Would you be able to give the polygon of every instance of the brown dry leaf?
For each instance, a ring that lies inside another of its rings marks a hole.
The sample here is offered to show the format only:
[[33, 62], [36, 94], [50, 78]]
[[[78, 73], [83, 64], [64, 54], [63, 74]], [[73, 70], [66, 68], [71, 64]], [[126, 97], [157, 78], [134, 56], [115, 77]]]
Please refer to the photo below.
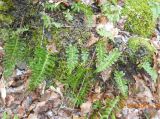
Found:
[[12, 102], [13, 103], [15, 99], [15, 97], [11, 95], [8, 95], [6, 98], [6, 106], [9, 106], [7, 107], [11, 106]]
[[99, 39], [95, 37], [93, 33], [92, 33], [90, 37], [87, 42], [86, 47], [89, 47], [96, 43]]
[[109, 79], [112, 71], [112, 68], [109, 68], [107, 69], [102, 72], [101, 73], [101, 77], [105, 83], [108, 79]]
[[36, 105], [36, 109], [35, 107], [34, 111], [37, 115], [41, 109], [42, 106], [45, 106], [46, 102], [47, 101], [41, 101], [43, 102], [38, 102]]
[[92, 111], [91, 110], [92, 105], [91, 101], [88, 101], [84, 103], [80, 106], [82, 115], [84, 115]]
[[152, 104], [154, 102], [152, 102], [154, 99], [150, 89], [146, 86], [144, 81], [139, 77], [134, 75], [135, 76], [133, 76], [136, 81], [136, 88], [138, 91], [137, 97], [143, 99], [143, 101], [145, 101]]
[[17, 113], [18, 117], [22, 118], [25, 113], [25, 110], [23, 106], [19, 106], [18, 109], [18, 115]]
[[51, 43], [46, 46], [47, 47], [47, 51], [51, 52], [52, 53], [57, 53], [58, 52], [56, 46], [54, 42]]
[[3, 104], [5, 104], [5, 100], [6, 96], [7, 95], [4, 81], [3, 76], [0, 80], [0, 90], [1, 98], [3, 102]]

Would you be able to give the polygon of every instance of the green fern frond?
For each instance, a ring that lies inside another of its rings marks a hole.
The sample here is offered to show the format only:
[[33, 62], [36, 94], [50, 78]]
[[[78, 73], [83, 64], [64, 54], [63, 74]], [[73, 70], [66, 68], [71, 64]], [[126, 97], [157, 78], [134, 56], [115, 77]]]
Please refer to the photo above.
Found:
[[78, 63], [78, 50], [76, 46], [70, 45], [67, 47], [66, 53], [67, 59], [67, 66], [69, 73], [70, 75], [71, 73], [74, 69]]
[[106, 54], [105, 43], [102, 41], [101, 41], [97, 43], [96, 46], [96, 51], [97, 63], [99, 64], [103, 63], [107, 56]]
[[117, 98], [112, 99], [108, 99], [107, 102], [106, 110], [105, 111], [102, 115], [101, 119], [108, 119], [112, 112], [117, 106], [120, 99], [119, 100], [119, 96], [115, 97]]
[[25, 29], [19, 29], [16, 31], [11, 31], [7, 33], [8, 35], [8, 37], [4, 36], [5, 45], [4, 47], [5, 51], [4, 64], [5, 72], [4, 70], [4, 75], [6, 78], [10, 76], [11, 75], [12, 75], [14, 69], [17, 62], [23, 59], [25, 53], [24, 44], [24, 43], [20, 41], [20, 33], [22, 33], [28, 29], [23, 28]]
[[158, 75], [156, 71], [157, 70], [154, 70], [151, 66], [149, 62], [145, 62], [143, 63], [142, 64], [142, 68], [151, 76], [152, 80], [156, 83], [156, 82]]
[[84, 4], [80, 2], [76, 2], [78, 3], [74, 3], [72, 6], [73, 11], [78, 12], [83, 12], [86, 16], [90, 16], [93, 15], [93, 12], [91, 7]]
[[76, 105], [78, 105], [82, 104], [85, 100], [88, 93], [90, 89], [90, 85], [91, 87], [90, 83], [91, 84], [89, 79], [88, 78], [84, 78], [82, 82], [81, 87], [80, 86], [79, 92], [76, 98], [76, 103], [75, 101]]
[[89, 55], [88, 51], [84, 50], [83, 50], [81, 54], [82, 63], [85, 64], [87, 61], [89, 57]]
[[52, 73], [54, 65], [55, 65], [55, 58], [56, 57], [52, 56], [53, 55], [45, 50], [46, 49], [40, 48], [36, 48], [35, 55], [33, 56], [35, 56], [33, 60], [30, 65], [31, 71], [32, 69], [32, 74], [30, 80], [29, 87], [32, 91], [33, 90], [44, 80]]
[[101, 61], [97, 66], [96, 72], [100, 72], [103, 71], [111, 66], [118, 60], [121, 55], [121, 52], [117, 49], [113, 49], [113, 51], [109, 53], [105, 59], [103, 61], [102, 59], [102, 63]]
[[123, 96], [126, 97], [128, 94], [128, 88], [126, 80], [123, 79], [125, 74], [121, 71], [116, 71], [114, 74], [114, 78], [118, 88]]
[[92, 77], [92, 74], [90, 69], [86, 68], [83, 66], [78, 66], [75, 70], [75, 72], [74, 72], [68, 76], [67, 83], [69, 86], [69, 88], [70, 92], [69, 92], [71, 96], [69, 97], [73, 97], [72, 100], [74, 103], [74, 107], [75, 105], [78, 106], [83, 103], [86, 98], [87, 95], [90, 88], [90, 84], [91, 84], [89, 79]]
[[84, 67], [80, 66], [75, 69], [76, 71], [76, 73], [72, 74], [71, 73], [68, 77], [68, 82], [71, 89], [76, 92], [78, 90], [76, 90], [80, 85], [82, 81], [82, 79], [83, 79], [86, 72], [86, 69]]

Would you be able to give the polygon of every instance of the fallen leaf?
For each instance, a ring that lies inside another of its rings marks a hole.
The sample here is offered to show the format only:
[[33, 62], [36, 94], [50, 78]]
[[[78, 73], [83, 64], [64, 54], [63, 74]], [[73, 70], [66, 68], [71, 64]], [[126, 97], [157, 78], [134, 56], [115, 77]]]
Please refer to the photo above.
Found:
[[51, 52], [52, 53], [57, 53], [58, 52], [56, 46], [54, 42], [51, 43], [46, 46], [47, 47], [47, 51]]
[[89, 47], [96, 43], [99, 39], [95, 37], [93, 33], [92, 33], [90, 37], [87, 42], [86, 47]]
[[102, 72], [101, 73], [101, 77], [105, 83], [109, 78], [110, 78], [112, 70], [112, 68], [109, 68], [107, 69]]
[[139, 77], [134, 75], [135, 76], [133, 76], [136, 81], [136, 88], [138, 92], [136, 95], [138, 96], [136, 97], [143, 99], [144, 103], [145, 101], [151, 104], [153, 104], [153, 101], [154, 99], [150, 89], [146, 86], [144, 81]]
[[92, 105], [91, 101], [88, 101], [84, 103], [80, 106], [82, 115], [84, 115], [92, 111], [91, 110]]

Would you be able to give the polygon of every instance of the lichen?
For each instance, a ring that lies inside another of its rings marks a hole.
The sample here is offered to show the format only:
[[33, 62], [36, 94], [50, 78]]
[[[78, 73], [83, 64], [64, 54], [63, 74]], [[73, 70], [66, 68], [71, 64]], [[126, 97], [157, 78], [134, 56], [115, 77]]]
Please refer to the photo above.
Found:
[[135, 34], [145, 37], [149, 37], [152, 33], [154, 31], [155, 25], [155, 21], [153, 17], [153, 15], [151, 9], [151, 8], [148, 3], [148, 0], [137, 0], [139, 1], [131, 0], [126, 0], [124, 9], [121, 11], [124, 13], [122, 14], [127, 16], [127, 20], [125, 24], [125, 29], [128, 30], [134, 34]]

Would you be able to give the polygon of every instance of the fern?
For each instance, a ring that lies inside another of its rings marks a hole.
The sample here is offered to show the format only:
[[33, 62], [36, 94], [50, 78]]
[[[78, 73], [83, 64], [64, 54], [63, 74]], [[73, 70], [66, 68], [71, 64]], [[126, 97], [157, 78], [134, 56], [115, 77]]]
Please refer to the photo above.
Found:
[[120, 99], [119, 100], [119, 96], [118, 96], [114, 99], [108, 99], [107, 101], [107, 105], [106, 109], [101, 118], [102, 119], [108, 119], [112, 112], [117, 106]]
[[143, 64], [142, 62], [142, 67], [151, 77], [154, 82], [156, 82], [156, 80], [158, 76], [157, 72], [152, 68], [149, 62], [144, 62]]
[[59, 9], [60, 3], [61, 2], [55, 3], [51, 3], [47, 2], [44, 4], [44, 8], [45, 8], [52, 11]]
[[75, 90], [79, 87], [86, 72], [86, 68], [85, 70], [82, 66], [79, 66], [76, 70], [75, 68], [76, 73], [73, 74], [73, 73], [68, 76], [68, 81], [66, 82], [68, 82], [71, 89], [75, 92], [78, 90]]
[[93, 21], [92, 17], [93, 19], [92, 15], [93, 17], [93, 12], [91, 7], [82, 3], [83, 2], [76, 2], [78, 3], [74, 3], [72, 6], [73, 11], [76, 12], [83, 12], [87, 19], [86, 22], [88, 22], [88, 26], [89, 24], [90, 26]]
[[74, 102], [74, 107], [75, 105], [78, 106], [83, 103], [86, 97], [86, 96], [88, 93], [90, 86], [90, 80], [88, 80], [92, 77], [91, 73], [92, 74], [90, 69], [86, 68], [83, 66], [79, 66], [74, 70], [76, 71], [69, 75], [66, 83], [69, 85], [69, 91], [70, 89], [69, 93], [71, 96], [69, 97], [72, 97], [72, 101]]
[[91, 83], [89, 79], [90, 79], [90, 75], [89, 72], [86, 72], [83, 78], [83, 81], [81, 81], [82, 83], [81, 84], [81, 88], [80, 86], [79, 92], [76, 97], [76, 103], [75, 101], [76, 105], [78, 105], [82, 104], [85, 100], [88, 93], [91, 85], [90, 86]]
[[97, 43], [96, 48], [97, 64], [98, 63], [99, 64], [103, 63], [107, 56], [106, 53], [105, 47], [105, 43], [102, 41], [101, 41]]
[[93, 13], [92, 8], [80, 2], [76, 3], [75, 2], [72, 6], [73, 11], [78, 12], [83, 12], [86, 16], [90, 16], [94, 14]]
[[67, 59], [67, 66], [69, 73], [70, 75], [71, 73], [74, 69], [78, 63], [78, 50], [76, 46], [70, 45], [67, 47], [66, 53]]
[[114, 78], [118, 88], [123, 96], [126, 97], [128, 94], [128, 88], [126, 80], [123, 79], [123, 78], [125, 74], [121, 71], [116, 71], [114, 74]]
[[29, 87], [32, 91], [33, 90], [48, 76], [52, 73], [54, 65], [55, 57], [53, 57], [51, 53], [47, 52], [45, 49], [41, 48], [36, 48], [34, 60], [31, 62], [30, 67], [32, 71], [32, 74], [30, 80]]
[[83, 50], [81, 54], [81, 59], [83, 64], [85, 64], [87, 61], [89, 57], [89, 55], [88, 51], [84, 50]]
[[113, 65], [118, 59], [121, 55], [121, 52], [117, 49], [113, 49], [113, 51], [109, 53], [109, 55], [97, 65], [97, 67], [96, 72], [100, 72], [103, 71]]
[[121, 10], [120, 6], [111, 4], [111, 3], [107, 1], [106, 3], [101, 6], [102, 12], [110, 21], [115, 23], [116, 22], [120, 20]]
[[25, 53], [23, 52], [25, 52], [24, 47], [24, 42], [23, 44], [20, 40], [20, 33], [22, 33], [28, 29], [24, 28], [25, 29], [19, 29], [16, 31], [12, 31], [8, 32], [8, 37], [6, 36], [3, 37], [7, 39], [3, 40], [5, 41], [5, 45], [4, 50], [5, 48], [5, 54], [6, 54], [4, 58], [4, 66], [5, 68], [4, 75], [6, 78], [9, 77], [12, 73], [14, 69], [17, 62], [23, 58]]

